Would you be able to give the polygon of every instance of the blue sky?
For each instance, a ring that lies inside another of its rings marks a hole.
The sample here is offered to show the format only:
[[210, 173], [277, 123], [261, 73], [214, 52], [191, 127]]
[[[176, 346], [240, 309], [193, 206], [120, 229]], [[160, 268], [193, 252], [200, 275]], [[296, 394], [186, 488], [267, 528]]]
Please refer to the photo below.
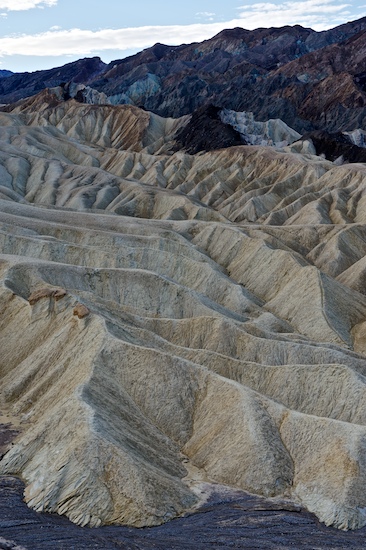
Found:
[[177, 3], [160, 0], [134, 0], [127, 2], [119, 0], [0, 0], [0, 68], [15, 71], [31, 71], [59, 66], [82, 57], [98, 55], [106, 62], [125, 57], [158, 42], [172, 45], [203, 40], [215, 35], [222, 29], [239, 26], [249, 29], [264, 27], [300, 24], [320, 31], [366, 15], [366, 0], [224, 0], [187, 0]]

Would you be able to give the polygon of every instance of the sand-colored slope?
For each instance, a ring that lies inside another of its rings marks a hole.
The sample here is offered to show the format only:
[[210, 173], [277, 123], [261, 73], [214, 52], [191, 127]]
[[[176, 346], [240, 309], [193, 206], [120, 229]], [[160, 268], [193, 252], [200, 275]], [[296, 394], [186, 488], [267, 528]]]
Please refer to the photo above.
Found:
[[[204, 241], [196, 225], [183, 225], [181, 235], [174, 230], [174, 222], [150, 222], [110, 216], [42, 209], [9, 202], [2, 204], [2, 232], [11, 239], [12, 254], [2, 255], [2, 331], [2, 404], [22, 418], [22, 435], [2, 461], [1, 472], [20, 473], [27, 481], [26, 499], [34, 508], [64, 513], [77, 523], [94, 525], [117, 522], [141, 525], [160, 523], [195, 504], [197, 498], [181, 480], [186, 474], [182, 461], [184, 455], [212, 479], [266, 495], [290, 495], [301, 500], [323, 520], [345, 528], [363, 525], [363, 515], [351, 512], [350, 494], [334, 497], [340, 486], [329, 471], [324, 474], [325, 484], [317, 483], [317, 503], [305, 496], [314, 479], [302, 465], [302, 439], [289, 454], [287, 438], [289, 417], [312, 419], [310, 432], [319, 430], [317, 418], [329, 418], [328, 424], [345, 422], [362, 433], [364, 382], [361, 374], [366, 369], [362, 357], [334, 345], [314, 343], [281, 319], [265, 312], [263, 300], [227, 276], [220, 265], [198, 249], [183, 235], [194, 230], [202, 248]], [[332, 442], [331, 434], [317, 451], [316, 464], [322, 461]], [[91, 313], [81, 320], [73, 312], [78, 300], [86, 305]], [[68, 294], [58, 300], [46, 290], [64, 288]], [[43, 297], [31, 305], [26, 298], [42, 289]], [[211, 232], [222, 232], [222, 244], [228, 227], [213, 224]], [[346, 452], [339, 466], [351, 459]], [[299, 269], [307, 270], [306, 263], [298, 261]], [[241, 239], [256, 241], [239, 232]], [[328, 389], [325, 395], [318, 390], [322, 386]], [[206, 235], [210, 226], [202, 225]], [[359, 471], [356, 483], [362, 483]], [[220, 242], [218, 235], [210, 241]], [[21, 334], [23, 344], [17, 346]]]
[[153, 218], [189, 219], [196, 218], [272, 224], [345, 223], [363, 221], [362, 197], [365, 178], [364, 166], [358, 165], [336, 166], [313, 155], [305, 155], [251, 146], [235, 148], [193, 156], [178, 152], [173, 154], [175, 132], [186, 124], [187, 118], [165, 120], [130, 106], [81, 105], [73, 100], [66, 102], [57, 101], [52, 106], [42, 96], [35, 107], [34, 102], [16, 107], [11, 113], [1, 113], [1, 153], [4, 175], [1, 192], [11, 198], [25, 199], [32, 202], [76, 208], [94, 208], [107, 209], [122, 214]]
[[271, 497], [285, 496], [300, 502], [327, 524], [346, 529], [366, 525], [365, 405], [366, 301], [363, 288], [364, 262], [363, 190], [365, 183], [365, 166], [337, 166], [313, 155], [246, 146], [195, 155], [173, 151], [175, 130], [187, 121], [164, 120], [132, 107], [94, 106], [55, 101], [43, 96], [0, 115], [0, 344], [1, 410], [20, 419], [21, 434], [0, 462], [0, 472], [22, 475], [26, 483], [25, 501], [36, 509], [60, 513], [83, 525], [122, 523], [139, 526], [159, 524], [198, 505], [197, 486], [187, 473], [195, 465], [203, 478]]

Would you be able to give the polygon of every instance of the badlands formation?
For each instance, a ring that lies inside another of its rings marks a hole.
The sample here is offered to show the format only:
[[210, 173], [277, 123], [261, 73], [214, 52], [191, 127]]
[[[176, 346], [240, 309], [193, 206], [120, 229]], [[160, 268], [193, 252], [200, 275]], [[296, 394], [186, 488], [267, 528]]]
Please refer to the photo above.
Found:
[[[80, 104], [74, 99], [64, 100], [58, 87], [0, 111], [0, 340], [1, 412], [20, 432], [0, 461], [0, 473], [20, 476], [26, 484], [25, 501], [36, 510], [63, 514], [79, 525], [123, 524], [152, 527], [193, 509], [200, 504], [202, 482], [220, 483], [268, 497], [292, 499], [317, 515], [322, 522], [345, 530], [366, 525], [366, 165], [334, 163], [315, 154], [315, 146], [278, 121], [257, 126], [252, 116], [225, 112], [209, 123], [226, 126], [227, 138], [239, 139], [244, 126], [255, 144], [260, 131], [266, 131], [274, 146], [242, 145], [189, 154], [189, 139], [194, 139], [194, 117], [164, 118], [129, 105]], [[223, 121], [236, 123], [229, 130]]]

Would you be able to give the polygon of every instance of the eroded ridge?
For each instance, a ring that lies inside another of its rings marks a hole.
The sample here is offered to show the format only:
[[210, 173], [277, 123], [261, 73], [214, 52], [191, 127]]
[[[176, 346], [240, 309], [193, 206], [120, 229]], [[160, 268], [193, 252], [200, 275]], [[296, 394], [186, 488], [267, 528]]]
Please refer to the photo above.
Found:
[[327, 524], [348, 530], [366, 525], [366, 476], [365, 341], [366, 299], [363, 287], [366, 232], [363, 222], [364, 165], [337, 166], [314, 155], [250, 146], [194, 155], [173, 151], [174, 134], [187, 120], [168, 121], [131, 107], [79, 106], [72, 100], [54, 105], [16, 107], [13, 112], [1, 114], [0, 167], [3, 175], [0, 204], [0, 345], [1, 407], [20, 421], [20, 434], [0, 462], [0, 474], [19, 474], [26, 482], [25, 500], [34, 509], [64, 514], [80, 525], [124, 523], [136, 526], [156, 525], [194, 508], [199, 502], [198, 482], [191, 471], [199, 471], [201, 479], [236, 487], [267, 497], [285, 497], [300, 502]]

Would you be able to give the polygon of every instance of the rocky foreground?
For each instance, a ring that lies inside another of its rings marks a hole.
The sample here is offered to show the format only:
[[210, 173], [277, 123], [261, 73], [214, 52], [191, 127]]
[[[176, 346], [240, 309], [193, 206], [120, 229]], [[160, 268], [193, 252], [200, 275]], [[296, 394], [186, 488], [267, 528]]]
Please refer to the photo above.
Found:
[[88, 105], [61, 98], [61, 90], [49, 90], [0, 112], [0, 304], [0, 333], [1, 419], [19, 433], [0, 461], [0, 473], [21, 476], [25, 483], [24, 499], [33, 510], [62, 514], [81, 526], [124, 524], [137, 527], [158, 525], [195, 509], [205, 500], [204, 483], [217, 483], [275, 500], [287, 499], [306, 508], [326, 524], [342, 529], [357, 529], [366, 525], [366, 286], [366, 165], [337, 164], [316, 155], [313, 143], [306, 139], [277, 146], [240, 145], [208, 152], [188, 153], [193, 118], [165, 119], [132, 106]]
[[350, 532], [345, 532], [327, 527], [317, 521], [311, 514], [287, 501], [275, 502], [271, 500], [216, 486], [206, 503], [194, 513], [156, 527], [141, 529], [123, 526], [105, 526], [94, 530], [72, 524], [64, 517], [31, 511], [22, 501], [23, 484], [13, 477], [0, 478], [0, 549], [6, 550], [62, 550], [74, 548], [80, 550], [170, 550], [174, 549], [181, 550], [214, 550], [231, 548], [251, 550], [283, 550], [316, 548], [323, 550], [360, 550], [364, 548], [365, 528]]

